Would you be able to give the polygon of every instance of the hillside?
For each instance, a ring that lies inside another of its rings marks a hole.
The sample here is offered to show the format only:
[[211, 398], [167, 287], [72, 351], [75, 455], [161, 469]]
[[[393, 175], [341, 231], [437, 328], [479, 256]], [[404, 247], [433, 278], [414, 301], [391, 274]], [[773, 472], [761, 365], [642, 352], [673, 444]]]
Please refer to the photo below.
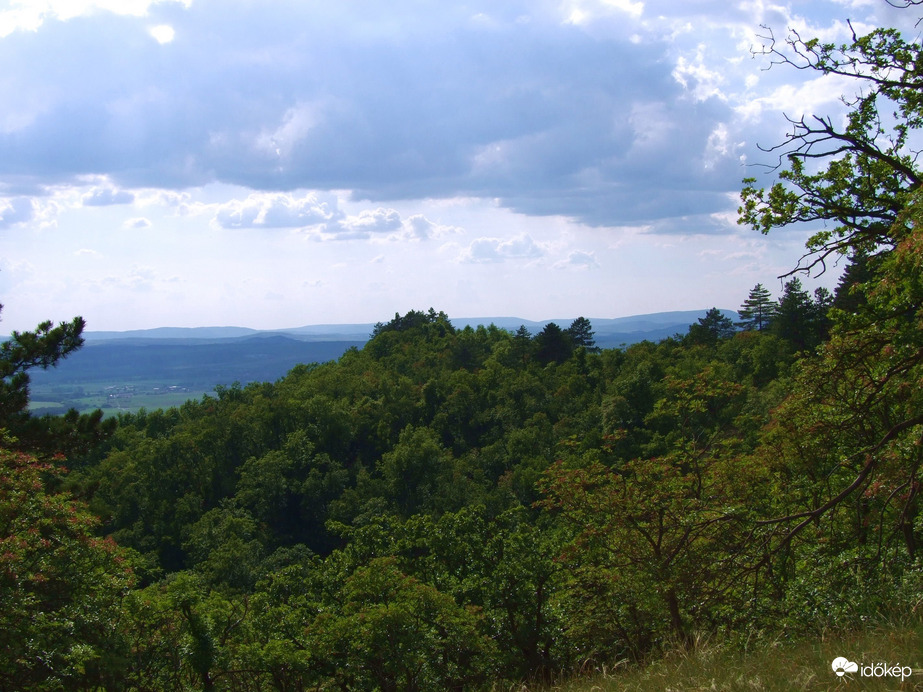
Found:
[[[174, 408], [154, 406], [118, 417], [91, 448], [67, 456], [68, 478], [47, 483], [47, 494], [67, 488], [99, 518], [68, 523], [79, 507], [33, 495], [50, 469], [12, 454], [0, 455], [0, 477], [15, 485], [8, 502], [34, 496], [6, 559], [30, 566], [44, 536], [29, 527], [58, 521], [63, 531], [94, 531], [43, 570], [35, 590], [50, 580], [73, 589], [74, 610], [62, 612], [30, 596], [31, 582], [9, 584], [14, 613], [5, 616], [12, 656], [35, 640], [48, 650], [60, 629], [29, 630], [36, 623], [70, 621], [85, 634], [73, 656], [93, 656], [101, 676], [156, 690], [186, 689], [188, 679], [214, 690], [324, 689], [467, 690], [539, 686], [580, 671], [609, 669], [618, 660], [661, 677], [644, 663], [676, 649], [692, 651], [701, 632], [726, 636], [731, 661], [740, 641], [804, 641], [833, 627], [848, 631], [896, 613], [912, 613], [919, 603], [918, 514], [914, 492], [904, 492], [918, 465], [919, 397], [905, 383], [918, 380], [920, 366], [886, 362], [884, 396], [873, 402], [889, 414], [880, 420], [840, 391], [868, 370], [850, 354], [893, 355], [850, 342], [865, 335], [838, 334], [847, 356], [804, 356], [804, 344], [827, 338], [827, 322], [817, 309], [793, 331], [787, 318], [816, 303], [780, 307], [770, 331], [736, 330], [729, 319], [710, 311], [679, 337], [596, 350], [584, 330], [549, 323], [536, 334], [490, 326], [457, 328], [444, 313], [413, 311], [376, 326], [370, 340], [322, 363], [296, 366], [281, 378], [219, 389]], [[177, 344], [172, 334], [158, 344], [131, 339], [117, 345], [126, 358], [95, 366], [128, 378], [133, 362], [165, 367], [152, 354], [198, 354], [187, 366], [190, 381], [239, 361], [257, 369], [274, 348], [313, 345], [279, 334]], [[67, 658], [54, 664], [76, 679], [92, 678], [98, 670]], [[861, 470], [871, 451], [884, 450], [880, 467]], [[821, 659], [820, 688], [837, 677]], [[85, 347], [91, 358], [106, 354], [108, 341]], [[624, 679], [604, 677], [598, 682], [619, 688]], [[874, 344], [886, 321], [867, 334]], [[910, 345], [917, 332], [896, 336]], [[97, 612], [112, 626], [96, 627]], [[702, 674], [684, 675], [693, 687]]]

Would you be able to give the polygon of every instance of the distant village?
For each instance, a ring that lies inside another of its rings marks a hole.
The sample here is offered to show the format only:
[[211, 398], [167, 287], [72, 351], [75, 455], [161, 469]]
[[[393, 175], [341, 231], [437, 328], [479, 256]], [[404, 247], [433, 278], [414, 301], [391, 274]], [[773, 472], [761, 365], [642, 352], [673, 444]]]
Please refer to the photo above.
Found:
[[103, 404], [103, 408], [122, 408], [124, 404], [129, 404], [136, 394], [153, 395], [187, 393], [190, 391], [188, 387], [175, 385], [171, 386], [162, 386], [140, 389], [134, 385], [114, 385], [105, 388], [102, 393], [106, 398], [106, 403]]

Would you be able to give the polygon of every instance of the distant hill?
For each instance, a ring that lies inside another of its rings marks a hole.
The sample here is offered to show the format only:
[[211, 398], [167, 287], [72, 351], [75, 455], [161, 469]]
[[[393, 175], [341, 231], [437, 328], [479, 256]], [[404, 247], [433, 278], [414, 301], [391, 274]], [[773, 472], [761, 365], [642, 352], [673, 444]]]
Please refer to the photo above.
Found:
[[369, 324], [316, 325], [276, 330], [260, 330], [238, 327], [211, 327], [177, 328], [165, 327], [145, 330], [88, 332], [84, 335], [87, 342], [121, 341], [146, 342], [155, 340], [161, 342], [169, 340], [174, 343], [195, 343], [214, 342], [237, 338], [280, 336], [305, 341], [367, 341], [375, 325]]
[[[656, 341], [678, 334], [685, 334], [688, 330], [689, 326], [705, 315], [707, 310], [663, 312], [616, 318], [589, 318], [593, 328], [597, 345], [602, 348], [613, 348], [646, 340]], [[531, 333], [536, 334], [551, 321], [565, 329], [573, 322], [573, 318], [532, 321], [514, 317], [491, 317], [487, 318], [474, 318], [452, 319], [452, 323], [458, 327], [494, 324], [498, 327], [514, 331], [524, 325]], [[730, 310], [722, 310], [723, 314], [736, 322], [739, 318], [738, 313]]]
[[[163, 405], [165, 392], [174, 392], [181, 400], [183, 393], [200, 395], [219, 386], [278, 380], [297, 364], [335, 360], [351, 347], [361, 348], [369, 340], [374, 324], [343, 324], [338, 325], [313, 325], [281, 330], [259, 330], [236, 327], [164, 328], [118, 332], [87, 332], [85, 346], [51, 369], [32, 371], [32, 398], [36, 410], [58, 412], [72, 406], [82, 409], [111, 404], [121, 410], [142, 405]], [[607, 348], [619, 347], [645, 340], [657, 341], [676, 334], [683, 334], [706, 310], [658, 313], [611, 319], [590, 318], [598, 347]], [[566, 329], [574, 318], [532, 321], [514, 317], [482, 317], [451, 320], [457, 328], [492, 324], [512, 332], [523, 326], [536, 335], [551, 321]], [[737, 313], [725, 310], [725, 315], [737, 320]], [[155, 400], [145, 399], [144, 395], [155, 396]]]
[[[88, 344], [116, 341], [141, 345], [154, 341], [161, 343], [169, 342], [175, 345], [213, 343], [242, 338], [280, 336], [307, 342], [366, 342], [374, 329], [374, 323], [354, 323], [350, 324], [324, 324], [274, 330], [259, 330], [237, 327], [162, 328], [116, 332], [112, 331], [86, 332], [85, 337]], [[689, 326], [705, 315], [706, 310], [663, 312], [616, 318], [590, 318], [598, 345], [605, 348], [631, 344], [644, 340], [657, 340], [687, 331]], [[557, 318], [541, 321], [535, 321], [514, 317], [499, 316], [451, 319], [452, 323], [458, 328], [493, 325], [513, 332], [523, 325], [534, 334], [542, 330], [550, 321], [566, 329], [575, 318]], [[738, 314], [730, 310], [721, 311], [733, 320], [739, 319]]]

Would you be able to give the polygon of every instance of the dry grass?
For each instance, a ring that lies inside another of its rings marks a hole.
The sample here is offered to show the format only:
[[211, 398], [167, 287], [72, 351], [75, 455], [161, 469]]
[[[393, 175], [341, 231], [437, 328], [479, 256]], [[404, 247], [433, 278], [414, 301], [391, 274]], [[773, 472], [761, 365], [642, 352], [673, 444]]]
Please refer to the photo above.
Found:
[[[793, 692], [817, 692], [831, 690], [923, 690], [923, 623], [872, 628], [855, 633], [831, 633], [812, 639], [803, 639], [797, 642], [761, 641], [743, 649], [702, 637], [691, 651], [676, 650], [645, 667], [630, 666], [626, 661], [598, 670], [592, 674], [545, 688], [562, 692]], [[855, 673], [839, 678], [833, 672], [831, 662], [841, 655], [862, 666], [882, 663], [912, 667], [914, 672], [902, 682], [899, 677], [870, 677]]]

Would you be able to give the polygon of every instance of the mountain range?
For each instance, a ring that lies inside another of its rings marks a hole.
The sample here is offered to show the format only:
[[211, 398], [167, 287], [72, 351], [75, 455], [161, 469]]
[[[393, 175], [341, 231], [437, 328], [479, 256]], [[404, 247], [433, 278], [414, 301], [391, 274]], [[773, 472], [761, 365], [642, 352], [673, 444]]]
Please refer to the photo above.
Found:
[[[259, 330], [241, 327], [198, 327], [188, 328], [166, 327], [142, 330], [118, 331], [91, 331], [84, 334], [88, 345], [118, 341], [122, 343], [167, 343], [192, 345], [225, 341], [231, 339], [263, 338], [276, 336], [311, 342], [366, 342], [375, 326], [371, 323], [349, 324], [323, 324], [273, 330]], [[616, 318], [590, 318], [596, 337], [597, 345], [604, 348], [626, 345], [644, 340], [657, 340], [679, 333], [685, 333], [689, 326], [705, 314], [706, 310], [663, 312]], [[513, 331], [523, 325], [535, 335], [551, 321], [565, 329], [574, 318], [535, 321], [514, 317], [476, 317], [450, 320], [456, 328], [492, 325]], [[732, 319], [737, 320], [737, 312], [725, 309], [724, 313]]]

